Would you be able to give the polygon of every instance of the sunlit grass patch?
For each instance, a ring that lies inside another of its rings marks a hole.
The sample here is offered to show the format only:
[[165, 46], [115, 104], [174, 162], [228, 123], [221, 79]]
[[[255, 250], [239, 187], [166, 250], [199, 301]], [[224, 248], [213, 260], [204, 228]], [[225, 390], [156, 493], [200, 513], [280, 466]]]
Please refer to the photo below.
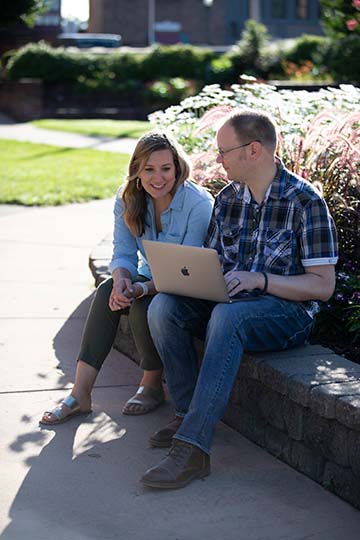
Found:
[[31, 122], [35, 126], [52, 130], [77, 133], [90, 136], [122, 138], [138, 138], [151, 129], [151, 124], [146, 121], [132, 121], [116, 120], [94, 119], [44, 119]]
[[0, 202], [28, 205], [56, 205], [74, 202], [80, 202], [114, 196], [117, 188], [125, 178], [127, 165], [129, 158], [128, 154], [120, 154], [87, 149], [75, 149], [6, 140], [0, 140], [0, 153], [2, 157], [0, 161]]

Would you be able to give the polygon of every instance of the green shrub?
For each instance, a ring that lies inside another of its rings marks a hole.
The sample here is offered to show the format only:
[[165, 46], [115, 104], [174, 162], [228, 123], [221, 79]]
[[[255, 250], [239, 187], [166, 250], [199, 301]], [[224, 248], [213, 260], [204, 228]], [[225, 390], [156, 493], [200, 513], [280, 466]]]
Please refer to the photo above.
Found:
[[172, 46], [158, 46], [148, 54], [144, 56], [141, 68], [143, 80], [150, 80], [166, 78], [179, 77], [186, 79], [197, 79], [204, 80], [209, 64], [216, 54], [209, 50], [205, 50], [191, 46], [177, 45]]
[[169, 46], [157, 47], [148, 54], [136, 54], [117, 52], [113, 52], [105, 54], [96, 54], [83, 51], [76, 52], [62, 48], [53, 48], [43, 43], [38, 44], [29, 44], [17, 50], [10, 57], [6, 67], [8, 79], [17, 80], [24, 78], [37, 78], [47, 82], [73, 82], [90, 80], [89, 85], [97, 86], [108, 85], [104, 82], [105, 78], [109, 83], [125, 83], [129, 80], [136, 80], [144, 82], [179, 77], [191, 80], [195, 79], [204, 81], [211, 61], [216, 56], [213, 52], [189, 46]]
[[[269, 44], [270, 35], [267, 30], [266, 26], [253, 20], [248, 20], [245, 24], [245, 28], [241, 35], [241, 39], [230, 52], [225, 55], [232, 64], [235, 77], [242, 73], [246, 73], [250, 75], [265, 77], [274, 61], [270, 53]], [[237, 82], [235, 79], [230, 82]]]
[[360, 56], [360, 36], [353, 34], [340, 39], [331, 39], [327, 37], [307, 35], [303, 35], [295, 40], [293, 46], [288, 50], [281, 53], [280, 58], [281, 67], [276, 70], [277, 75], [282, 75], [289, 79], [306, 78], [302, 76], [308, 74], [308, 78], [313, 80], [330, 78], [340, 83], [347, 82], [357, 83], [360, 82], [360, 64], [357, 60]]
[[331, 79], [327, 65], [328, 50], [331, 43], [331, 40], [322, 36], [308, 35], [303, 35], [293, 41], [293, 44], [287, 49], [281, 51], [279, 55], [279, 65], [275, 68], [276, 75], [286, 79], [297, 80], [327, 80]]
[[142, 94], [144, 98], [145, 103], [149, 105], [162, 107], [176, 104], [180, 101], [194, 93], [193, 87], [189, 82], [177, 76], [176, 78], [166, 79], [155, 81], [147, 84]]
[[116, 52], [107, 55], [108, 57], [109, 67], [110, 71], [114, 74], [114, 79], [117, 80], [127, 81], [128, 80], [144, 80], [142, 73], [142, 64], [144, 56], [143, 54], [137, 54]]
[[330, 73], [334, 79], [340, 82], [347, 82], [360, 83], [360, 64], [359, 60], [360, 56], [360, 35], [351, 35], [342, 39], [334, 40], [331, 43], [327, 51], [327, 66]]
[[328, 38], [322, 36], [310, 35], [302, 35], [302, 36], [294, 40], [293, 45], [281, 55], [281, 58], [295, 63], [300, 65], [304, 61], [309, 60], [316, 64], [322, 63], [328, 46], [330, 41]]
[[103, 72], [107, 64], [107, 59], [105, 55], [100, 56], [93, 54], [80, 54], [68, 51], [62, 48], [53, 48], [43, 43], [38, 44], [30, 43], [16, 51], [10, 58], [7, 65], [7, 75], [10, 80], [17, 80], [23, 78], [37, 78], [47, 82], [71, 81], [72, 82], [77, 81], [79, 76], [94, 78], [96, 73]]
[[232, 61], [230, 56], [224, 54], [219, 57], [212, 60], [207, 74], [206, 81], [210, 84], [216, 83], [221, 84], [230, 84], [234, 82], [236, 78], [236, 72]]

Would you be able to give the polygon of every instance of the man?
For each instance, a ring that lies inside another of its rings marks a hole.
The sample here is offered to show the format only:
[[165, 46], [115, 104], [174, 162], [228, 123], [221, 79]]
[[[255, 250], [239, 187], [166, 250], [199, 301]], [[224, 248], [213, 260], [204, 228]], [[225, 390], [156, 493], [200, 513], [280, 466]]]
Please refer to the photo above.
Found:
[[[272, 119], [261, 112], [239, 111], [227, 118], [217, 133], [218, 154], [217, 161], [222, 164], [231, 182], [217, 195], [205, 245], [218, 251], [230, 297], [245, 290], [261, 292], [261, 297], [255, 301], [242, 301], [235, 303], [218, 303], [166, 294], [158, 294], [151, 304], [148, 317], [151, 334], [164, 365], [168, 387], [176, 409], [175, 419], [167, 426], [154, 434], [149, 441], [154, 446], [171, 446], [169, 453], [159, 464], [146, 472], [142, 479], [146, 486], [161, 488], [181, 488], [196, 478], [202, 478], [210, 473], [210, 449], [215, 425], [223, 416], [244, 350], [253, 351], [281, 350], [304, 343], [310, 334], [318, 307], [315, 300], [326, 301], [332, 295], [335, 284], [335, 265], [337, 261], [337, 244], [335, 227], [324, 200], [310, 183], [289, 172], [275, 155], [277, 144], [276, 128]], [[200, 371], [193, 340], [194, 336], [205, 339], [205, 349]]]

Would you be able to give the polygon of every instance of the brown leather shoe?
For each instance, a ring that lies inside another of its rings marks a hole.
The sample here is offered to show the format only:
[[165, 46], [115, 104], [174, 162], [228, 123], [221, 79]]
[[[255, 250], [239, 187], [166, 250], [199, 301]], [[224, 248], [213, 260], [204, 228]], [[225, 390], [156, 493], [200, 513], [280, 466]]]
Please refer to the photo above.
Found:
[[180, 488], [184, 487], [196, 478], [202, 478], [210, 474], [210, 456], [197, 447], [174, 438], [172, 446], [166, 457], [156, 466], [148, 470], [142, 478], [142, 483], [146, 486], [154, 488], [171, 489]]
[[163, 428], [157, 431], [149, 438], [149, 442], [151, 446], [164, 448], [171, 447], [172, 443], [173, 436], [175, 435], [183, 420], [183, 417], [178, 416], [174, 416], [174, 418]]

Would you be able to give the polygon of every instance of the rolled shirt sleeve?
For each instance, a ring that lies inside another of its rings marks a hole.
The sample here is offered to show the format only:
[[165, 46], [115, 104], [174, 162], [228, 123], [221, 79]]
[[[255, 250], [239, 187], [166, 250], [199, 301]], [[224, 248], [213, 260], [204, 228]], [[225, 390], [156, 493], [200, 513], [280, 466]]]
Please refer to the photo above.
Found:
[[114, 218], [113, 241], [113, 252], [112, 259], [109, 265], [109, 270], [111, 273], [117, 268], [126, 268], [133, 276], [137, 274], [138, 260], [138, 254], [137, 256], [138, 247], [136, 239], [132, 234], [124, 221], [123, 215], [124, 211], [121, 196], [121, 190], [119, 190], [116, 196], [114, 208]]
[[319, 265], [333, 265], [337, 263], [338, 257], [338, 245], [336, 228], [332, 217], [325, 201], [319, 197], [310, 201], [304, 209], [302, 219], [302, 232], [300, 242], [301, 262], [304, 267]]

